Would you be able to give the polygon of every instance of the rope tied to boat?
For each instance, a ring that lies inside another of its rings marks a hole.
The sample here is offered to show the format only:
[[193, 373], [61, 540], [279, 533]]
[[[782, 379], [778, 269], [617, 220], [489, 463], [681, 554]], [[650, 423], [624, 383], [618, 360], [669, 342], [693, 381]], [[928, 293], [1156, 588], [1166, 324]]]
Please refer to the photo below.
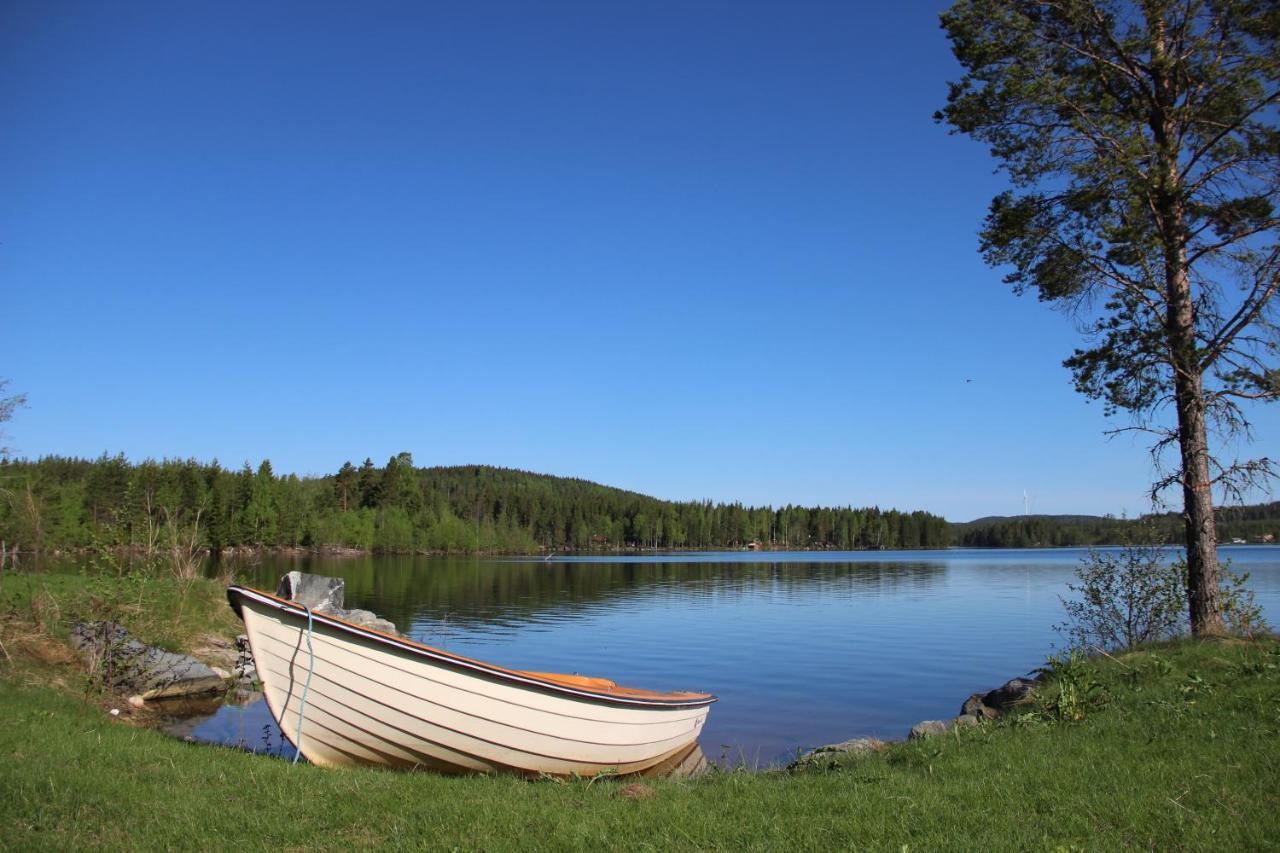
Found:
[[312, 643], [313, 625], [313, 616], [311, 608], [304, 604], [307, 616], [306, 642], [309, 655], [309, 663], [307, 675], [299, 706], [296, 745], [292, 764], [296, 765], [302, 752], [302, 742], [305, 706], [314, 669], [314, 652]]

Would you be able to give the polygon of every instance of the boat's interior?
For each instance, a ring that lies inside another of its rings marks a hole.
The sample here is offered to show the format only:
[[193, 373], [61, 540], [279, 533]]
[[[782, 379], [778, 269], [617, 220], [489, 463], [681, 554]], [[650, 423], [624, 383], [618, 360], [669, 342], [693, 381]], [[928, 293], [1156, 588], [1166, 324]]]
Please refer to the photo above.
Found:
[[565, 674], [529, 671], [523, 671], [524, 675], [565, 684], [569, 686], [579, 687], [596, 690], [614, 690], [619, 686], [611, 679], [584, 676], [573, 674]]

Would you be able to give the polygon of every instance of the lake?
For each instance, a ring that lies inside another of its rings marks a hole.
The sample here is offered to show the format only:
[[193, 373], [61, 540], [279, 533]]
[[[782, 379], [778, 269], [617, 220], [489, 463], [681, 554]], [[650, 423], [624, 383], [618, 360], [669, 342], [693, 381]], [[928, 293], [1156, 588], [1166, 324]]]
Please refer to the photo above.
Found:
[[[745, 552], [538, 558], [456, 558], [400, 556], [269, 558], [241, 570], [247, 584], [273, 590], [280, 574], [293, 569], [345, 578], [347, 606], [373, 610], [419, 641], [507, 667], [609, 677], [627, 686], [712, 692], [718, 696], [700, 742], [707, 756], [723, 764], [765, 767], [785, 762], [804, 749], [856, 737], [902, 738], [916, 721], [956, 716], [966, 696], [1031, 672], [1066, 641], [1052, 627], [1063, 620], [1061, 601], [1084, 549], [954, 550], [911, 552]], [[291, 755], [262, 702], [225, 707], [210, 719], [190, 721], [182, 731], [190, 737]], [[1223, 546], [1219, 554], [1236, 570], [1251, 573], [1250, 586], [1271, 622], [1280, 621], [1280, 546]]]

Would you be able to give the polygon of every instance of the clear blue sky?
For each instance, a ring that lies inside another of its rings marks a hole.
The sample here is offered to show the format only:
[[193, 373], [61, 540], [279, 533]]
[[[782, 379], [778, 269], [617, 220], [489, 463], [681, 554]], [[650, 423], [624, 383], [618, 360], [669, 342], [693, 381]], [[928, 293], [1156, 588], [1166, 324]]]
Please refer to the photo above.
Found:
[[[1141, 442], [1105, 439], [1101, 407], [1076, 395], [1060, 362], [1079, 341], [1069, 321], [1030, 298], [1016, 299], [977, 255], [975, 233], [990, 197], [1004, 185], [983, 148], [932, 123], [957, 68], [937, 24], [938, 3], [52, 3], [11, 1], [0, 6], [0, 374], [31, 399], [7, 429], [18, 454], [216, 457], [229, 466], [269, 457], [278, 472], [319, 473], [408, 449], [419, 464], [487, 463], [586, 478], [667, 498], [893, 506], [932, 510], [955, 520], [1020, 512], [1025, 488], [1036, 512], [1142, 512], [1151, 469]], [[1280, 436], [1277, 413], [1257, 411], [1260, 451]]]

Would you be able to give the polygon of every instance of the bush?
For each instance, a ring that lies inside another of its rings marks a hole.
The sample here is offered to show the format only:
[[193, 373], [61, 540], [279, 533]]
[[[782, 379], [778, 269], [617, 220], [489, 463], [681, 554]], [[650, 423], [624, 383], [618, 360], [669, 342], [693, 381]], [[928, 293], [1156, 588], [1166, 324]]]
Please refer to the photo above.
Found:
[[[1077, 598], [1062, 600], [1068, 621], [1054, 627], [1071, 638], [1073, 648], [1117, 649], [1131, 651], [1138, 646], [1184, 634], [1188, 626], [1187, 569], [1185, 558], [1171, 559], [1166, 548], [1151, 541], [1143, 544], [1131, 544], [1118, 551], [1092, 549], [1075, 571], [1077, 582], [1066, 585]], [[1236, 635], [1251, 636], [1267, 629], [1252, 592], [1245, 587], [1250, 575], [1232, 573], [1229, 563], [1221, 566], [1219, 601], [1227, 628]]]
[[1062, 600], [1068, 621], [1056, 627], [1068, 636], [1075, 647], [1132, 650], [1140, 645], [1178, 635], [1185, 630], [1187, 601], [1185, 560], [1170, 561], [1164, 548], [1155, 544], [1131, 544], [1118, 551], [1092, 549], [1076, 570], [1077, 582], [1066, 585], [1078, 598]]
[[1223, 565], [1219, 598], [1225, 623], [1230, 631], [1236, 635], [1250, 637], [1268, 630], [1267, 624], [1262, 617], [1262, 608], [1256, 602], [1253, 592], [1245, 587], [1249, 577], [1248, 572], [1237, 575], [1229, 571], [1229, 565]]

